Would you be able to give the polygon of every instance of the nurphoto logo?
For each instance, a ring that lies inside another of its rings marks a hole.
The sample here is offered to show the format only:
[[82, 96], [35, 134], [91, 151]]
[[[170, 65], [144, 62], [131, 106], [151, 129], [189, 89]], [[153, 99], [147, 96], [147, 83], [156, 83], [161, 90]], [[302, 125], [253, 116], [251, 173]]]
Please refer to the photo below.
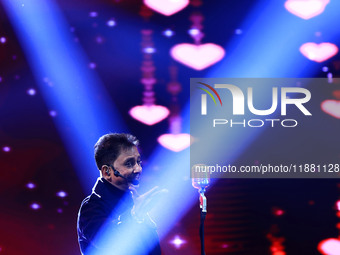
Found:
[[[250, 113], [259, 116], [267, 116], [273, 114], [279, 107], [281, 116], [287, 116], [287, 105], [293, 105], [302, 112], [305, 116], [312, 116], [311, 112], [303, 105], [310, 101], [311, 97], [311, 93], [307, 88], [293, 87], [273, 87], [271, 95], [271, 104], [270, 108], [264, 109], [257, 109], [254, 105], [253, 87], [247, 87], [245, 92], [237, 86], [232, 84], [215, 84], [212, 86], [202, 82], [196, 82], [199, 84], [197, 88], [203, 91], [201, 95], [201, 116], [208, 115], [208, 110], [213, 111], [217, 109], [208, 109], [207, 98], [208, 94], [216, 106], [218, 105], [216, 98], [222, 108], [223, 103], [220, 95], [224, 93], [231, 93], [232, 98], [232, 102], [226, 102], [228, 107], [232, 107], [232, 112], [233, 116], [240, 116], [245, 115], [245, 109], [246, 105]], [[299, 123], [294, 119], [256, 119], [250, 119], [248, 120], [244, 119], [240, 122], [236, 122], [231, 119], [215, 119], [213, 121], [213, 127], [220, 125], [224, 125], [228, 124], [231, 127], [238, 125], [238, 126], [261, 127], [265, 125], [265, 121], [271, 123], [271, 127], [274, 127], [276, 122], [280, 122], [282, 127], [295, 127]], [[292, 94], [297, 98], [292, 98]], [[279, 104], [279, 98], [280, 100], [280, 107]], [[245, 101], [248, 103], [245, 105]]]

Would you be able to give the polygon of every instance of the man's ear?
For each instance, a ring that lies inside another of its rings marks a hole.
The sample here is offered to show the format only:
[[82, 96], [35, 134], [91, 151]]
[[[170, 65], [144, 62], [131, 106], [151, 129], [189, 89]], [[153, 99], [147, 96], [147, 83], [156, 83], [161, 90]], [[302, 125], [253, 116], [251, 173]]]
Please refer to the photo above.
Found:
[[102, 175], [106, 180], [107, 178], [107, 180], [111, 178], [111, 170], [107, 165], [103, 165], [101, 168]]

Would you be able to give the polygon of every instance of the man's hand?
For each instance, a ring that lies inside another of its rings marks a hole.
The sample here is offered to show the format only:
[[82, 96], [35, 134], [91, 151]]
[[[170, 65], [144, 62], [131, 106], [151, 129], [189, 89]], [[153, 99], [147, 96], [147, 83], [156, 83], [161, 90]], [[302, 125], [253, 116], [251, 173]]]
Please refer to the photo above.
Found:
[[148, 212], [154, 207], [158, 200], [162, 193], [163, 194], [167, 192], [167, 190], [165, 189], [161, 189], [157, 186], [153, 188], [147, 192], [141, 195], [138, 194], [136, 189], [132, 186], [129, 187], [129, 188], [132, 194], [132, 197], [134, 201], [134, 206], [131, 211], [131, 215], [138, 221], [144, 221], [145, 218], [147, 213]]

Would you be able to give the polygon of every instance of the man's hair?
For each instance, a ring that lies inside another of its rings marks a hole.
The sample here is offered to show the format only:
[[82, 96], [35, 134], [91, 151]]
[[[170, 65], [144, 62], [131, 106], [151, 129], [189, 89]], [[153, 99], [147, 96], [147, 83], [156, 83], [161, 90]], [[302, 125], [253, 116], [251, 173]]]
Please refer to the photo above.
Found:
[[112, 164], [118, 157], [122, 150], [126, 150], [134, 146], [138, 146], [139, 142], [137, 138], [131, 134], [119, 133], [110, 133], [100, 137], [94, 147], [94, 151], [96, 164], [99, 170], [101, 170], [102, 166]]

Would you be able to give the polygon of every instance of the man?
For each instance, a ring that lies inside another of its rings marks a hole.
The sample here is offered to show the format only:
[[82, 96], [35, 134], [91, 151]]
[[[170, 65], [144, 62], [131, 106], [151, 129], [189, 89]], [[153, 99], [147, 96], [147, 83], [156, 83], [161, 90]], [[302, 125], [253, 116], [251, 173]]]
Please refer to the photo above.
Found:
[[95, 145], [95, 160], [101, 176], [97, 181], [94, 187], [91, 195], [84, 199], [79, 212], [77, 225], [78, 231], [78, 239], [81, 251], [83, 255], [106, 254], [144, 254], [157, 255], [161, 254], [158, 237], [154, 223], [149, 217], [147, 212], [152, 206], [152, 202], [154, 197], [161, 192], [157, 186], [145, 194], [139, 196], [136, 190], [137, 189], [142, 171], [140, 155], [137, 148], [139, 141], [133, 136], [129, 134], [124, 134], [110, 133], [101, 137]]

